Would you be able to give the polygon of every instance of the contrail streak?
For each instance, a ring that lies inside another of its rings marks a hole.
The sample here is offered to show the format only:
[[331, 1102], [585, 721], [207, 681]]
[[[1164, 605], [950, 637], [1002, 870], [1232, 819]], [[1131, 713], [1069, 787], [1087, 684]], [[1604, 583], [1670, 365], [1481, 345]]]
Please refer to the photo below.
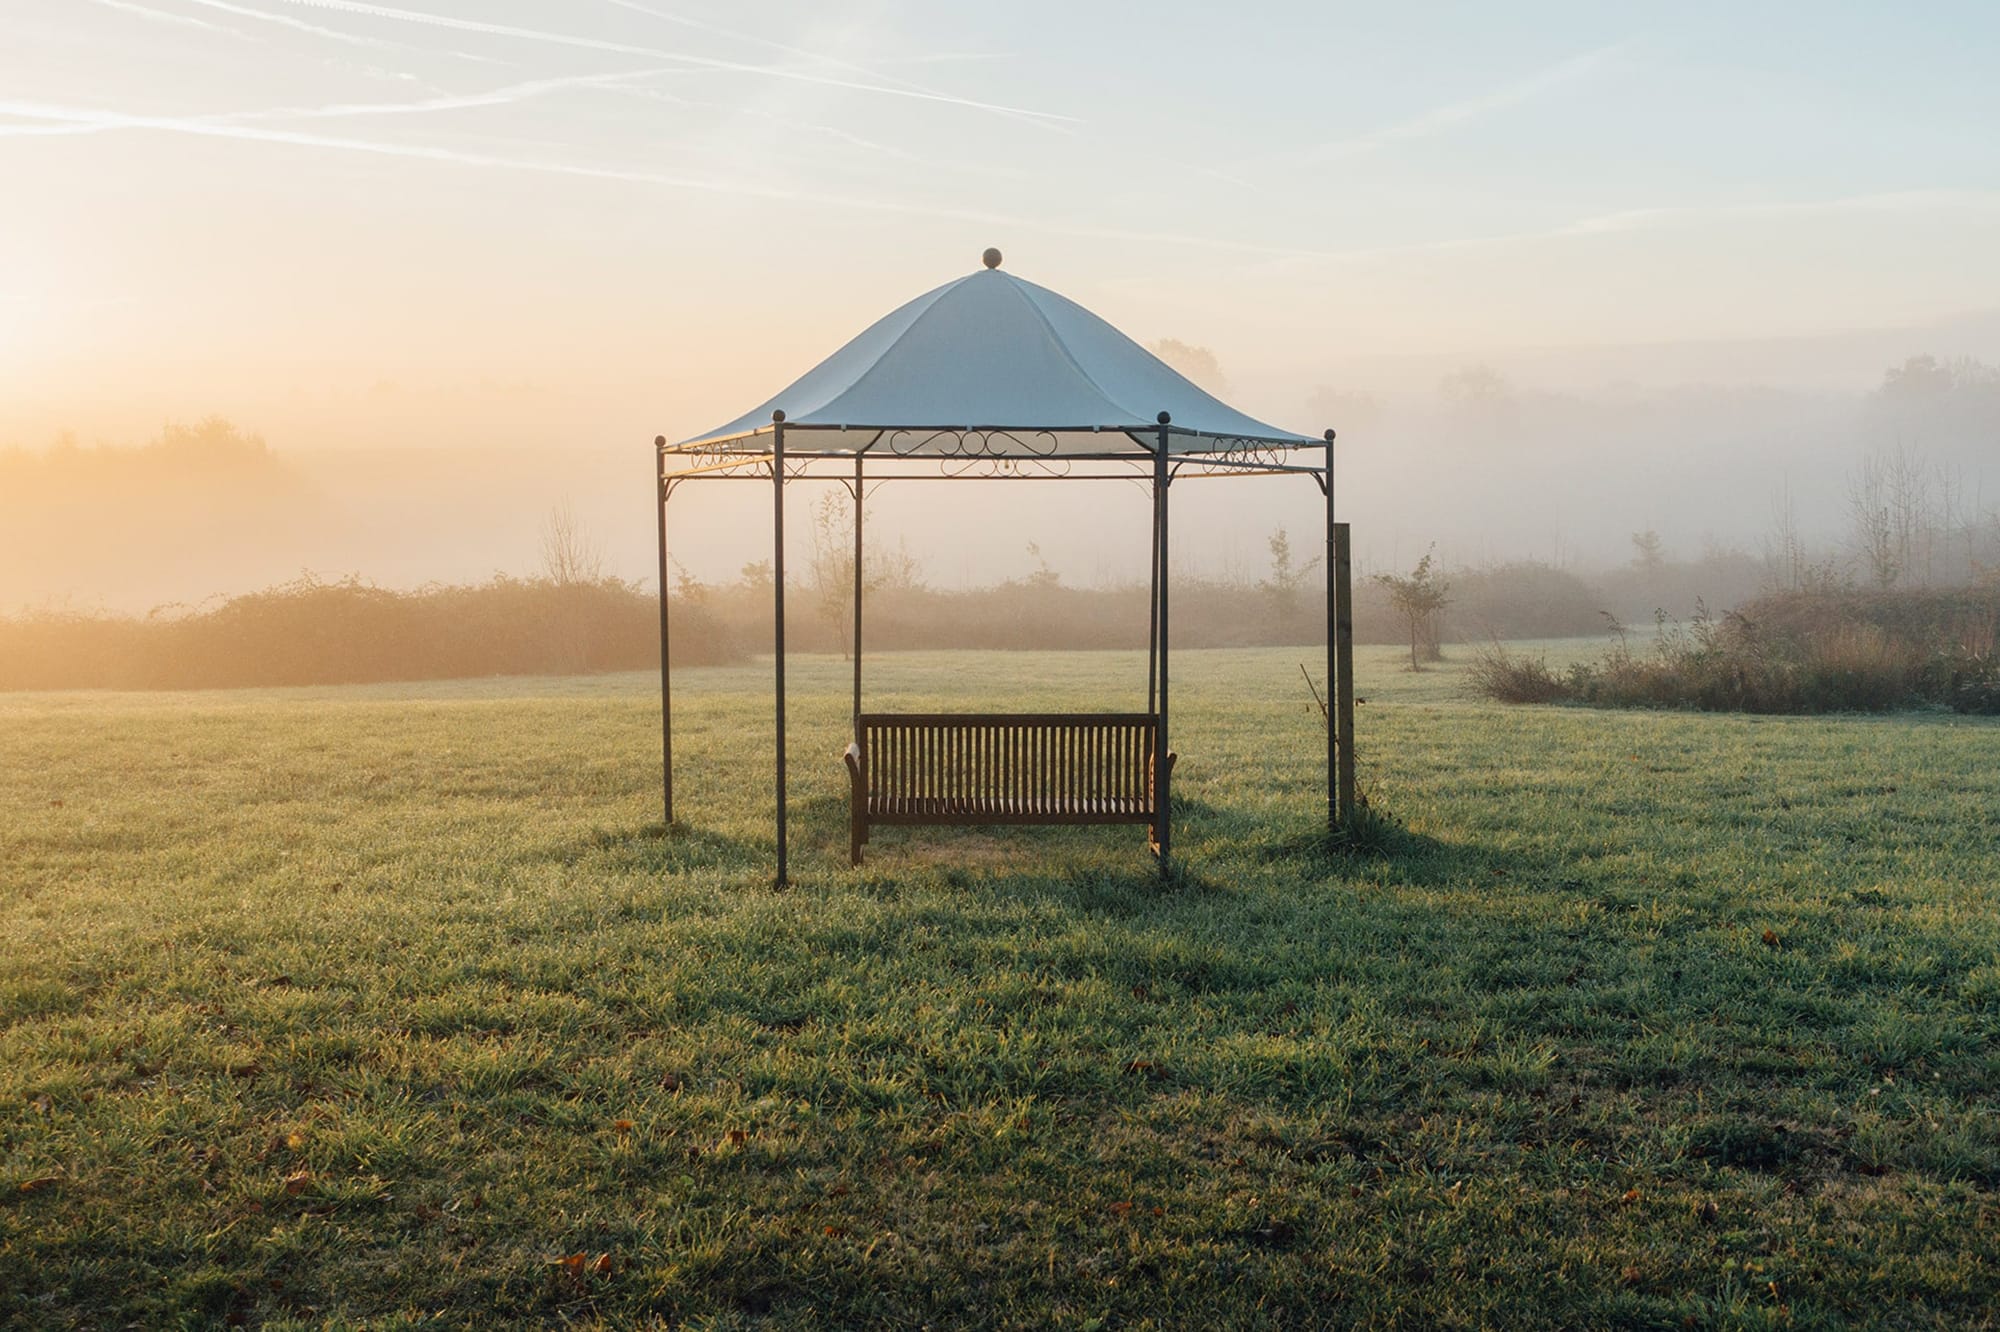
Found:
[[[608, 4], [673, 24], [732, 40], [744, 42], [808, 60], [911, 92], [932, 97], [951, 98], [941, 90], [833, 56], [663, 10], [636, 0], [604, 0]], [[1038, 115], [1025, 112], [1008, 112], [1036, 123], [1044, 123]]]
[[304, 22], [289, 16], [231, 3], [226, 0], [186, 0], [186, 2], [229, 13], [278, 25], [352, 45], [376, 49], [414, 50], [405, 44], [350, 33]]
[[1298, 159], [1307, 162], [1327, 161], [1372, 152], [1392, 144], [1432, 136], [1456, 126], [1471, 123], [1530, 100], [1593, 69], [1632, 46], [1631, 39], [1574, 56], [1489, 93], [1440, 106], [1400, 123], [1303, 150]]
[[579, 87], [612, 87], [631, 80], [672, 72], [668, 69], [652, 68], [621, 72], [559, 77], [522, 82], [484, 92], [458, 95], [448, 94], [413, 102], [336, 103], [313, 107], [281, 107], [192, 118], [206, 123], [222, 123], [284, 119], [338, 118], [427, 113], [510, 104], [548, 93]]
[[337, 150], [458, 165], [497, 168], [572, 177], [654, 185], [716, 194], [902, 216], [919, 216], [1040, 233], [1132, 243], [1152, 243], [1299, 259], [1340, 257], [1331, 253], [1202, 236], [1052, 222], [1047, 217], [1021, 216], [882, 197], [863, 197], [794, 190], [680, 174], [523, 159], [418, 145], [392, 143], [277, 129], [221, 120], [136, 115], [31, 102], [0, 101], [0, 115], [79, 127], [80, 131], [143, 130]]
[[351, 0], [282, 0], [286, 3], [308, 8], [415, 23], [458, 31], [480, 33], [578, 48], [668, 60], [694, 67], [928, 101], [1012, 116], [1024, 116], [1044, 121], [1074, 123], [1074, 117], [912, 89], [878, 82], [870, 83], [836, 78], [775, 66], [755, 65], [631, 44], [390, 7]]
[[196, 28], [225, 34], [234, 37], [247, 39], [246, 35], [237, 30], [189, 16], [159, 10], [127, 0], [95, 0], [99, 4], [108, 8], [142, 17], [152, 21]]

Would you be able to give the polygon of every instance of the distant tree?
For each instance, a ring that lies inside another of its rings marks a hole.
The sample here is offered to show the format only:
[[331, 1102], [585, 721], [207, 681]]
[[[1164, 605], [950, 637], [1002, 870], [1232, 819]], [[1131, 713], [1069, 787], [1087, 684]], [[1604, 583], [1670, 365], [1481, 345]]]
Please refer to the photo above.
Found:
[[1521, 407], [1517, 394], [1506, 378], [1489, 366], [1469, 365], [1446, 375], [1439, 382], [1438, 395], [1446, 422], [1458, 444], [1476, 448], [1493, 446], [1515, 433], [1520, 423]]
[[1214, 352], [1206, 347], [1185, 343], [1169, 337], [1149, 344], [1147, 349], [1192, 382], [1215, 396], [1224, 397], [1228, 395], [1229, 383]]
[[1635, 552], [1633, 563], [1636, 568], [1647, 574], [1657, 573], [1665, 562], [1663, 539], [1654, 529], [1632, 533], [1631, 539]]
[[603, 580], [601, 551], [583, 527], [568, 500], [564, 499], [548, 511], [541, 526], [541, 552], [544, 577], [559, 586], [599, 583]]
[[[1950, 394], [1961, 378], [1975, 376], [1976, 361], [1963, 367], [1939, 360], [1932, 354], [1908, 357], [1902, 365], [1887, 369], [1879, 393], [1886, 401], [1931, 402]], [[1960, 373], [1962, 369], [1970, 373], [1964, 376]]]
[[1051, 590], [1060, 585], [1060, 574], [1047, 561], [1037, 542], [1030, 542], [1027, 546], [1028, 555], [1035, 561], [1036, 567], [1024, 580], [1027, 586], [1040, 590]]
[[1346, 440], [1353, 431], [1368, 431], [1381, 422], [1385, 411], [1383, 402], [1377, 395], [1363, 391], [1343, 390], [1321, 385], [1307, 398], [1306, 405], [1307, 418], [1304, 424], [1310, 428], [1335, 428]]
[[1888, 470], [1879, 458], [1870, 456], [1848, 479], [1848, 499], [1856, 546], [1875, 584], [1885, 590], [1893, 586], [1902, 570], [1898, 553], [1897, 526], [1890, 507]]
[[1290, 626], [1297, 617], [1299, 593], [1309, 575], [1322, 561], [1317, 555], [1301, 564], [1296, 561], [1286, 528], [1279, 527], [1268, 538], [1270, 565], [1269, 577], [1258, 582], [1268, 601], [1274, 622], [1281, 629]]
[[1447, 374], [1440, 382], [1440, 395], [1448, 405], [1461, 412], [1496, 416], [1512, 408], [1515, 396], [1510, 384], [1500, 373], [1486, 365], [1470, 365]]
[[812, 553], [810, 572], [816, 610], [846, 654], [850, 651], [848, 614], [855, 567], [853, 548], [853, 517], [848, 495], [843, 491], [824, 491], [814, 506], [811, 529]]
[[1408, 625], [1412, 672], [1422, 668], [1419, 656], [1420, 646], [1425, 646], [1432, 661], [1441, 658], [1435, 617], [1450, 604], [1450, 585], [1434, 566], [1434, 546], [1428, 549], [1409, 575], [1376, 574], [1372, 579], [1386, 590], [1395, 609]]
[[[810, 575], [817, 611], [845, 652], [850, 650], [851, 609], [855, 573], [853, 501], [847, 491], [829, 491], [815, 505], [810, 533], [812, 541]], [[863, 590], [873, 592], [890, 588], [907, 589], [921, 586], [920, 567], [900, 542], [894, 551], [866, 551], [863, 561]]]
[[224, 471], [263, 461], [270, 451], [261, 435], [246, 432], [223, 416], [212, 414], [190, 424], [171, 421], [164, 426], [156, 443], [152, 447], [171, 459], [176, 467]]
[[773, 580], [773, 568], [770, 560], [748, 562], [741, 567], [739, 577], [744, 587], [752, 593], [767, 593], [772, 590]]
[[674, 579], [674, 595], [683, 601], [693, 605], [705, 604], [709, 601], [711, 590], [709, 586], [698, 579], [677, 560], [672, 560]]

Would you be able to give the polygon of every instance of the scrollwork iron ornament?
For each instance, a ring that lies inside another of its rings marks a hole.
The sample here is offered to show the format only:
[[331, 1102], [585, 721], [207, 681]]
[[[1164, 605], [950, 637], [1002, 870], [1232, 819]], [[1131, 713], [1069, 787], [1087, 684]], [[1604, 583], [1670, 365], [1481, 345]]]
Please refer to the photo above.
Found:
[[1296, 447], [1272, 441], [1237, 437], [1202, 437], [1207, 444], [1220, 446], [1173, 454], [1175, 462], [1199, 466], [1204, 463], [1217, 463], [1230, 467], [1252, 467], [1278, 469], [1291, 469], [1297, 466], [1290, 459]]
[[1058, 436], [1052, 431], [1019, 432], [1006, 430], [941, 430], [926, 432], [896, 430], [888, 432], [885, 437], [890, 451], [898, 457], [934, 456], [944, 458], [1049, 458], [1055, 455], [1059, 446]]
[[1021, 477], [1061, 478], [1071, 475], [1071, 461], [1065, 458], [1023, 457], [1012, 455], [995, 455], [972, 457], [946, 456], [939, 458], [940, 473], [949, 478], [973, 477], [988, 478]]
[[719, 461], [734, 457], [744, 457], [755, 456], [765, 450], [750, 450], [742, 447], [743, 440], [737, 439], [721, 439], [696, 444], [679, 446], [669, 451], [674, 456], [692, 458], [703, 461]]

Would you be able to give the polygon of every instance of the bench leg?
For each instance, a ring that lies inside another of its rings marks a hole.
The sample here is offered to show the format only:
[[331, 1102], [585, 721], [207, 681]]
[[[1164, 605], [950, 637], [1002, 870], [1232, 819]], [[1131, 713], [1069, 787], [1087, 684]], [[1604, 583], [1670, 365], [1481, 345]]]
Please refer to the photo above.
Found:
[[1170, 836], [1171, 774], [1178, 755], [1170, 750], [1165, 756], [1165, 763], [1153, 773], [1153, 821], [1149, 826], [1149, 848], [1158, 857], [1165, 858], [1171, 845]]
[[850, 779], [850, 866], [859, 866], [862, 862], [862, 847], [867, 839], [866, 804], [866, 781], [859, 743], [849, 746], [843, 757]]

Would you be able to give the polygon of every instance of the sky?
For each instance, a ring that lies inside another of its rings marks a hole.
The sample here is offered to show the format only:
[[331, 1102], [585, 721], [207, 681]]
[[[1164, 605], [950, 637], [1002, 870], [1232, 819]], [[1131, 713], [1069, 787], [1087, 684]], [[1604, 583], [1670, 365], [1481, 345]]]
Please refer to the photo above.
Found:
[[1860, 394], [1881, 377], [1880, 331], [1914, 352], [1987, 352], [2000, 308], [2000, 79], [2000, 5], [1968, 4], [1134, 4], [704, 3], [699, 0], [6, 0], [0, 92], [0, 444], [40, 446], [56, 433], [135, 443], [170, 421], [221, 413], [288, 449], [513, 448], [598, 457], [630, 448], [643, 477], [653, 436], [688, 437], [759, 402], [885, 311], [1005, 250], [1009, 270], [1067, 294], [1143, 341], [1171, 337], [1213, 349], [1246, 411], [1316, 433], [1315, 393], [1431, 387], [1451, 367], [1479, 362], [1563, 391], [1699, 380]]

